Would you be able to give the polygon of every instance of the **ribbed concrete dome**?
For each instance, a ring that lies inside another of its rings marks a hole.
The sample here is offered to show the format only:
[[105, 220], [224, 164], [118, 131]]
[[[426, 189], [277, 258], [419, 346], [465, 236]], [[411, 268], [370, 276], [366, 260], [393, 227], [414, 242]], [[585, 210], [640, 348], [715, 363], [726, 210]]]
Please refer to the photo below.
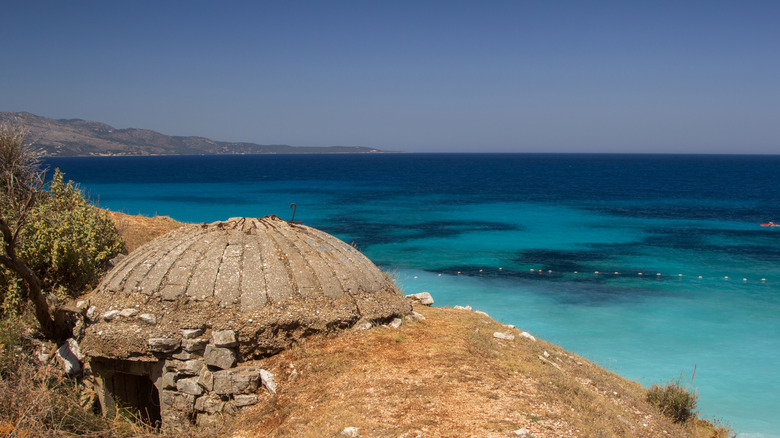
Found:
[[[124, 356], [113, 346], [94, 339], [99, 334], [104, 340], [115, 337], [115, 342], [138, 344], [134, 346], [122, 345], [130, 355], [145, 354], [146, 338], [174, 336], [182, 329], [195, 328], [231, 329], [239, 332], [241, 340], [252, 344], [240, 347], [247, 354], [253, 355], [281, 349], [286, 342], [311, 332], [350, 325], [359, 320], [383, 320], [410, 312], [409, 306], [384, 273], [353, 247], [330, 235], [304, 225], [290, 223], [274, 216], [261, 218], [232, 218], [226, 221], [184, 227], [159, 238], [136, 250], [112, 270], [89, 298], [99, 316], [111, 310], [136, 309], [137, 313], [154, 316], [155, 323], [150, 325], [133, 318], [117, 318], [109, 321], [99, 320], [87, 330], [87, 341], [109, 357]], [[126, 337], [139, 339], [131, 342]]]
[[305, 225], [293, 225], [275, 216], [260, 218], [232, 218], [227, 221], [196, 227], [188, 227], [173, 232], [136, 251], [108, 275], [99, 289], [112, 292], [137, 293], [160, 297], [164, 300], [176, 300], [185, 295], [189, 298], [198, 301], [213, 299], [221, 306], [229, 308], [238, 307], [243, 312], [258, 310], [269, 304], [279, 303], [292, 298], [323, 295], [332, 298], [360, 291], [371, 293], [388, 287], [385, 275], [368, 259], [351, 246], [332, 236]]

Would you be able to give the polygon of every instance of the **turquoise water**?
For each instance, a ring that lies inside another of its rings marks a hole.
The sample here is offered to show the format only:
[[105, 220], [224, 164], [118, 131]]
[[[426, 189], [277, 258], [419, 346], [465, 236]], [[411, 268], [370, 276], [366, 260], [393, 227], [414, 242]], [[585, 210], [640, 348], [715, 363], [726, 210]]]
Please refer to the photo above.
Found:
[[382, 268], [395, 271], [406, 293], [430, 291], [439, 306], [468, 305], [578, 353], [622, 375], [648, 385], [694, 374], [700, 409], [707, 417], [723, 419], [743, 436], [780, 437], [780, 230], [758, 226], [768, 221], [780, 222], [780, 157], [718, 156], [492, 155], [160, 157], [68, 159], [49, 160], [81, 184], [104, 207], [133, 214], [166, 215], [188, 222], [216, 221], [230, 217], [275, 214], [289, 220], [291, 201], [297, 204], [296, 218], [355, 244]]

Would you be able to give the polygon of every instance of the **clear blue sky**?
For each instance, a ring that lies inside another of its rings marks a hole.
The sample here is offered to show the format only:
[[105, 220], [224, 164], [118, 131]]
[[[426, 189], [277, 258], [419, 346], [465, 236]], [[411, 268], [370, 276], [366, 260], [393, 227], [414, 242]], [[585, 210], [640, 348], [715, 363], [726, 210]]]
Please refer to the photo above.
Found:
[[119, 128], [147, 128], [171, 135], [199, 135], [218, 140], [305, 145], [362, 145], [409, 151], [780, 153], [780, 1], [423, 1], [308, 1], [238, 2], [173, 1], [26, 1], [4, 2], [0, 8], [0, 111], [26, 111], [53, 118], [79, 118], [104, 122]]

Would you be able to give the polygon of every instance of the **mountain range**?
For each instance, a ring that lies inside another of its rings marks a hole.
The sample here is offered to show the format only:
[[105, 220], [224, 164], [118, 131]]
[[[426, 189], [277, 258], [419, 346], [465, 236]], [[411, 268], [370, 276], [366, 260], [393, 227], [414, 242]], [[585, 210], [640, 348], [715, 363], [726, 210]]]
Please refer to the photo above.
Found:
[[127, 129], [117, 129], [104, 123], [77, 119], [53, 119], [24, 112], [0, 112], [0, 123], [6, 122], [23, 126], [27, 129], [26, 142], [41, 156], [106, 156], [129, 155], [200, 155], [223, 154], [284, 154], [307, 153], [372, 153], [383, 152], [375, 148], [359, 146], [340, 146], [318, 147], [279, 145], [264, 145], [247, 142], [223, 142], [195, 136], [168, 136], [152, 130], [131, 128]]

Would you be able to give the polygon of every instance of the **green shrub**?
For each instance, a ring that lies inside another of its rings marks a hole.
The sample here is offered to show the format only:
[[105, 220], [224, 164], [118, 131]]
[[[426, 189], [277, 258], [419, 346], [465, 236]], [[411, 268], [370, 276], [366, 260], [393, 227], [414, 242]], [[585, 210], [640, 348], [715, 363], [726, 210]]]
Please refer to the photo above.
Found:
[[681, 383], [681, 377], [664, 385], [654, 384], [649, 390], [647, 396], [647, 401], [660, 409], [662, 413], [669, 417], [676, 423], [683, 423], [694, 417], [698, 396], [694, 390], [688, 388]]
[[[61, 298], [74, 296], [95, 285], [107, 266], [109, 260], [118, 254], [122, 247], [121, 239], [115, 226], [105, 213], [89, 203], [79, 189], [70, 181], [65, 184], [62, 172], [56, 170], [47, 190], [39, 196], [36, 205], [28, 215], [20, 236], [18, 251], [19, 256], [41, 279], [44, 290]], [[2, 309], [5, 314], [18, 312], [24, 300], [19, 298], [22, 292], [21, 284], [9, 270], [0, 270], [0, 293], [4, 292]]]

